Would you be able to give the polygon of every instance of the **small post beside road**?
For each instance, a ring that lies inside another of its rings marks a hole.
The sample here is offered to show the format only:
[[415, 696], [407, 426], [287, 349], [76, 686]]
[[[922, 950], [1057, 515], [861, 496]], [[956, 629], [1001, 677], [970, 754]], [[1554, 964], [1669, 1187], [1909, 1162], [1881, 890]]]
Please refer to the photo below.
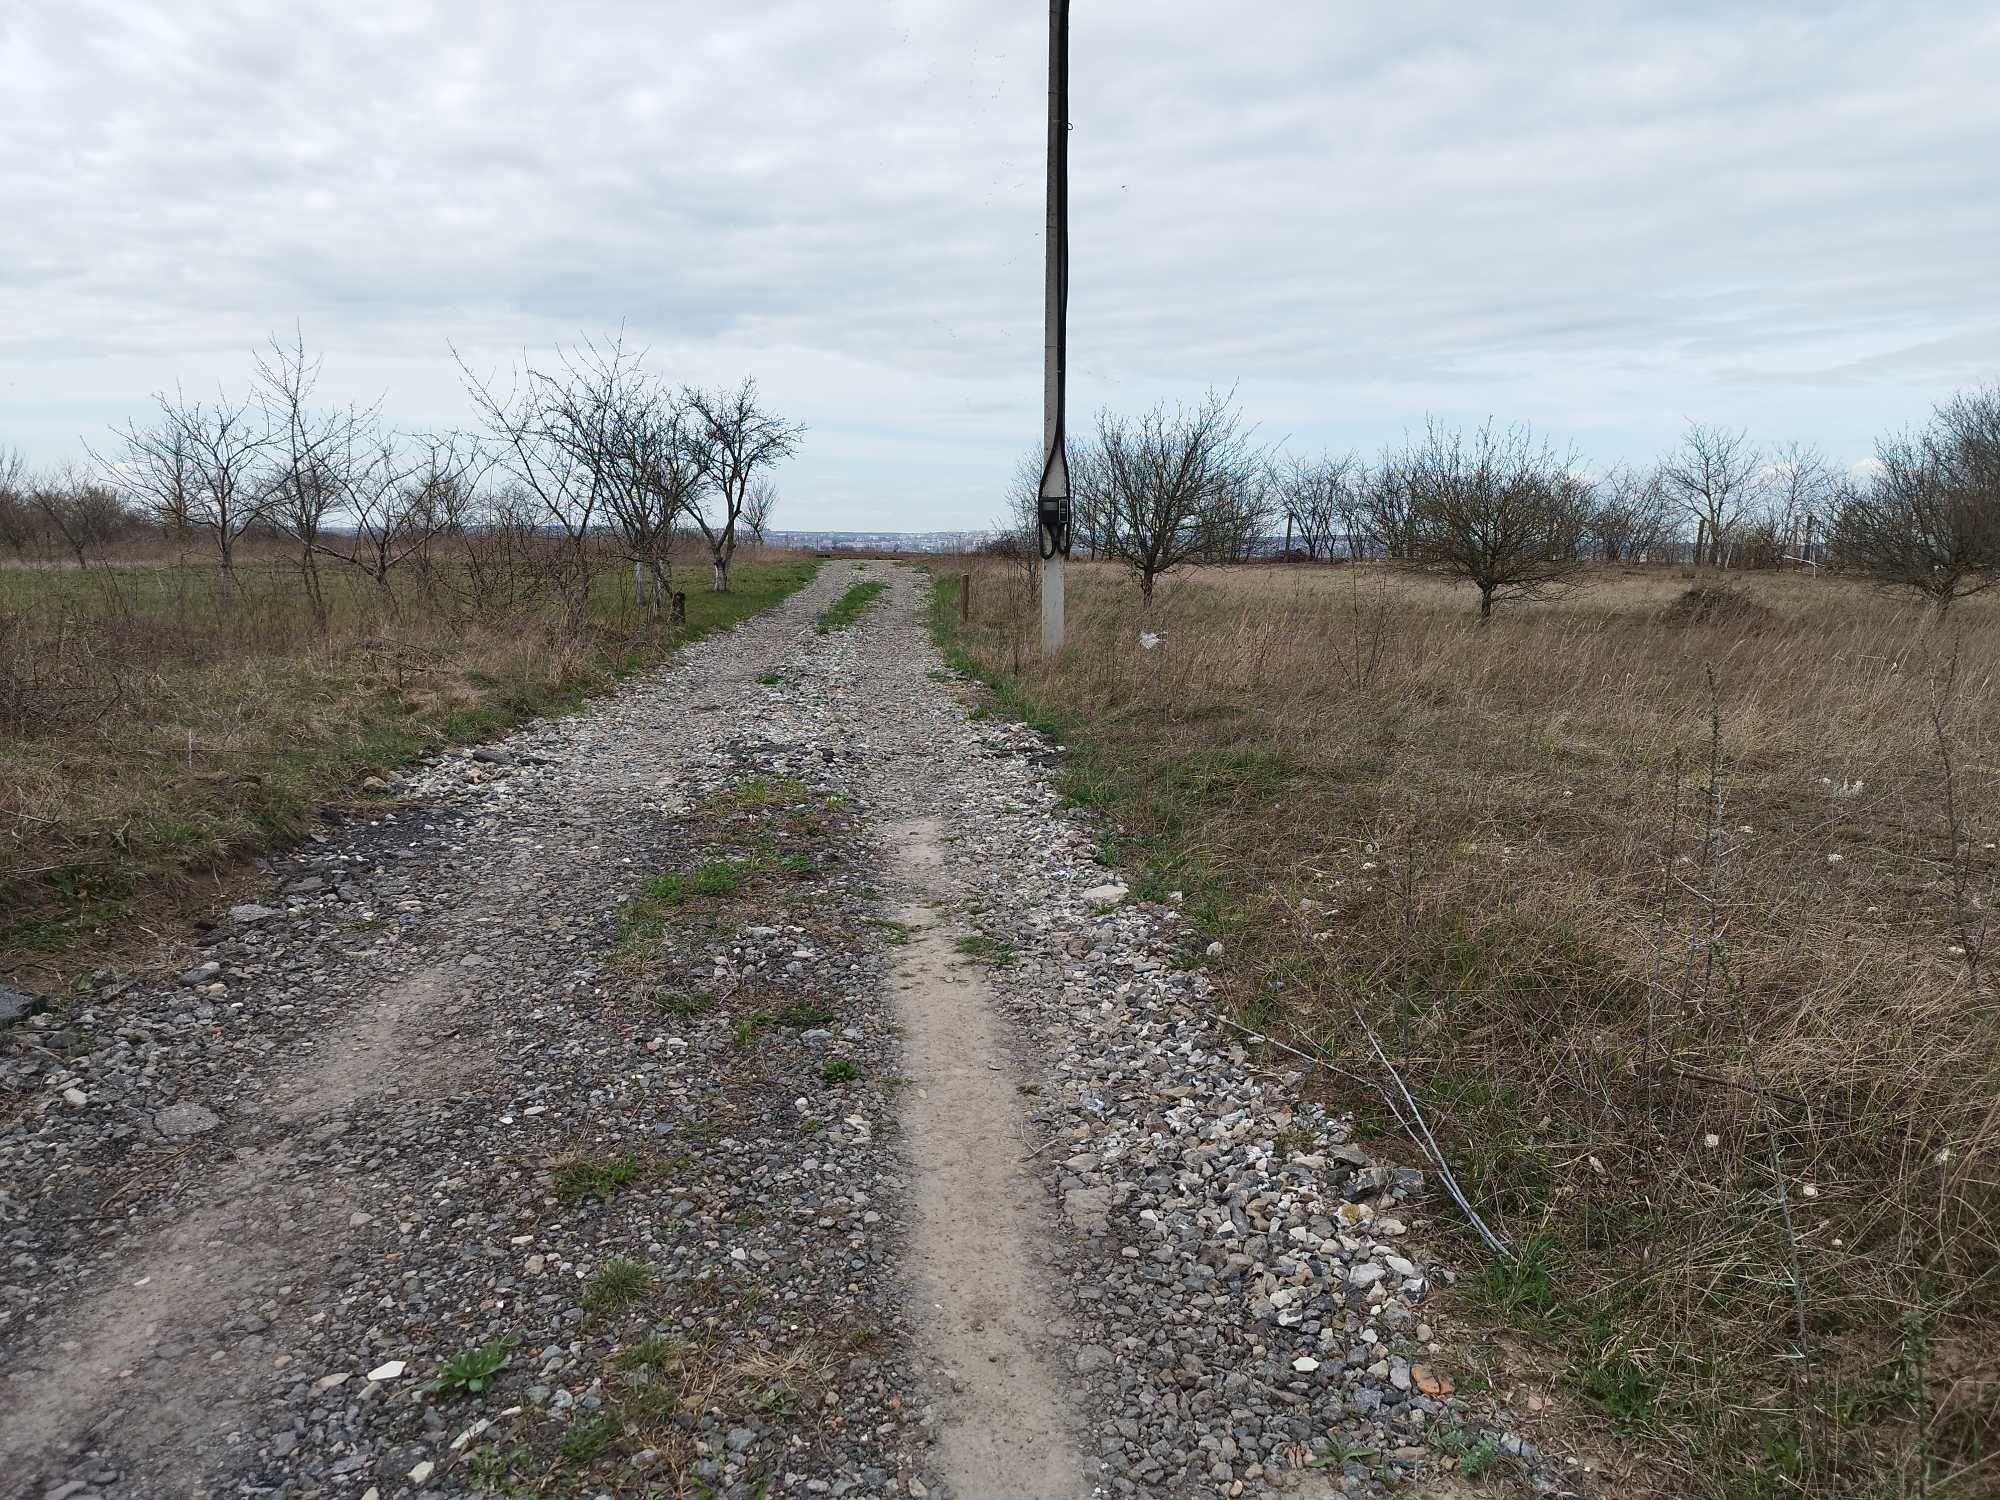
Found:
[[968, 571], [961, 574], [959, 596], [959, 616], [961, 623], [969, 622], [973, 574]]

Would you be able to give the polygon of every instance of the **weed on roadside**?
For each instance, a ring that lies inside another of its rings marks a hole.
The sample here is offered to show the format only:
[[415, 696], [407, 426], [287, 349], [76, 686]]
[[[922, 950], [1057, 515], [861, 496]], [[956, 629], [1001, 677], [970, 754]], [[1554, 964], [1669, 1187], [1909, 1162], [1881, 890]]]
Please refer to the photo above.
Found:
[[836, 1019], [836, 1013], [817, 1000], [803, 999], [793, 1003], [780, 1012], [778, 1018], [787, 1026], [801, 1031], [825, 1026]]
[[592, 1197], [607, 1202], [621, 1189], [640, 1179], [646, 1171], [646, 1165], [638, 1156], [624, 1155], [592, 1156], [580, 1153], [557, 1158], [550, 1165], [558, 1196], [565, 1202], [573, 1204]]
[[511, 1351], [518, 1341], [511, 1337], [503, 1337], [457, 1354], [442, 1367], [429, 1388], [432, 1394], [447, 1396], [462, 1393], [479, 1396], [508, 1364]]
[[1015, 949], [1011, 943], [981, 934], [969, 934], [954, 939], [953, 946], [956, 952], [966, 957], [994, 967], [1006, 966], [1015, 960]]
[[652, 1267], [644, 1262], [625, 1257], [615, 1257], [604, 1262], [593, 1275], [581, 1303], [586, 1311], [602, 1313], [619, 1310], [637, 1301], [653, 1284], [655, 1274]]
[[618, 1434], [618, 1426], [614, 1418], [604, 1413], [599, 1413], [574, 1424], [562, 1439], [559, 1448], [562, 1457], [573, 1462], [588, 1462], [599, 1457], [609, 1449]]

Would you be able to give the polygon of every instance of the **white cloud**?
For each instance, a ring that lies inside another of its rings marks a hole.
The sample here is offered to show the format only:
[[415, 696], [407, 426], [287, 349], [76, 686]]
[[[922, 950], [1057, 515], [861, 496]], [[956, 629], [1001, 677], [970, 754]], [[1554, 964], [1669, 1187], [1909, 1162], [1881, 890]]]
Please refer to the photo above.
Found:
[[[805, 3], [278, 7], [15, 1], [0, 23], [0, 438], [54, 461], [173, 382], [242, 381], [251, 344], [297, 318], [328, 354], [327, 380], [424, 422], [462, 417], [446, 339], [481, 360], [624, 320], [666, 369], [705, 381], [747, 370], [814, 433], [784, 484], [792, 520], [919, 526], [983, 521], [1039, 420], [1042, 27], [1033, 7], [841, 0]], [[1816, 441], [1847, 462], [1952, 386], [2000, 374], [2000, 303], [1989, 274], [2000, 214], [2000, 22], [1985, 6], [1264, 6], [1095, 0], [1074, 16], [1072, 393], [1079, 410], [1234, 382], [1267, 434], [1375, 447], [1433, 411], [1529, 419], [1601, 460], [1660, 447], [1690, 415]]]

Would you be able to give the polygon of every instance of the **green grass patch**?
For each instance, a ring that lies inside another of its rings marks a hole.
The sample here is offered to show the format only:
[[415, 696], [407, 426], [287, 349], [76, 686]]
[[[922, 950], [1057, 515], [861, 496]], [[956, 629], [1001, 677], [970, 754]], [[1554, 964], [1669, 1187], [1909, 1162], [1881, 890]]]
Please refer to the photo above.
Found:
[[567, 1203], [577, 1203], [589, 1197], [607, 1202], [622, 1189], [642, 1179], [647, 1174], [647, 1163], [637, 1156], [623, 1154], [598, 1157], [579, 1154], [559, 1158], [551, 1167], [558, 1195]]
[[582, 1306], [588, 1311], [600, 1313], [620, 1310], [638, 1301], [652, 1287], [655, 1277], [654, 1269], [645, 1262], [625, 1257], [615, 1257], [604, 1262], [592, 1276], [582, 1300]]
[[575, 1423], [562, 1438], [559, 1450], [563, 1458], [575, 1462], [588, 1462], [601, 1456], [609, 1450], [618, 1436], [618, 1423], [609, 1414], [601, 1412]]
[[868, 581], [851, 585], [835, 602], [824, 609], [818, 617], [816, 627], [818, 633], [824, 635], [852, 626], [885, 590], [886, 585], [879, 581]]
[[809, 1029], [827, 1025], [836, 1019], [835, 1012], [817, 1000], [799, 1000], [788, 1006], [779, 1013], [779, 1018], [785, 1025], [794, 1029]]
[[996, 967], [1013, 963], [1016, 949], [1010, 943], [981, 934], [968, 934], [954, 939], [953, 946], [955, 951], [965, 957]]

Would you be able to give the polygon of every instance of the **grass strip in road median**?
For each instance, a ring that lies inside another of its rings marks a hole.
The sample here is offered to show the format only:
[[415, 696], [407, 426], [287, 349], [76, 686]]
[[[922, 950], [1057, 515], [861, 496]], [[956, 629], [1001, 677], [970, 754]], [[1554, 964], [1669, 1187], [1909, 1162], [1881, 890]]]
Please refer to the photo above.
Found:
[[817, 633], [824, 635], [854, 624], [883, 592], [887, 586], [881, 581], [870, 581], [852, 585], [831, 605], [820, 613], [817, 623]]

